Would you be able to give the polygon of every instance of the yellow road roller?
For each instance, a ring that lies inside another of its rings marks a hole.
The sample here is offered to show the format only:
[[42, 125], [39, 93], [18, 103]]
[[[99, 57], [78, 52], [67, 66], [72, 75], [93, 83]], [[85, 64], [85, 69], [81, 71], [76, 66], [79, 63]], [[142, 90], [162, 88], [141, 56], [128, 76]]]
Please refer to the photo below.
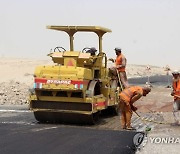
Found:
[[[67, 50], [61, 46], [55, 47], [54, 50], [49, 53], [48, 56], [51, 57], [54, 64], [45, 66], [36, 66], [34, 74], [33, 93], [32, 91], [29, 98], [30, 102], [30, 109], [32, 110], [37, 121], [41, 122], [84, 123], [91, 124], [95, 124], [99, 120], [99, 116], [102, 111], [106, 110], [114, 114], [118, 114], [119, 106], [118, 95], [120, 91], [118, 80], [111, 77], [107, 64], [108, 59], [105, 53], [102, 48], [102, 38], [104, 34], [111, 31], [110, 29], [98, 26], [47, 26], [47, 29], [55, 30], [64, 32], [68, 34], [70, 42], [70, 48]], [[99, 42], [98, 43], [99, 45], [97, 50], [94, 48], [88, 48], [86, 47], [78, 51], [74, 51], [74, 34], [79, 32], [89, 32], [97, 34]]]

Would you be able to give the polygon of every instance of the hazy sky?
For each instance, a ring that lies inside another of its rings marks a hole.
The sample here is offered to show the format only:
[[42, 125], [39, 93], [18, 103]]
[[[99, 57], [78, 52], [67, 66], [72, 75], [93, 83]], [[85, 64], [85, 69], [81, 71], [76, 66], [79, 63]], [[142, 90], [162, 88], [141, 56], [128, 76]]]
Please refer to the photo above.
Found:
[[[120, 47], [127, 59], [128, 64], [136, 64], [164, 66], [167, 65], [174, 68], [180, 68], [180, 0], [98, 0], [73, 0], [0, 0], [0, 57], [12, 57], [35, 58], [45, 59], [51, 48], [53, 49], [57, 46], [62, 46], [68, 50], [69, 48], [69, 38], [65, 33], [46, 29], [46, 25], [91, 25], [102, 26], [111, 29], [112, 33], [105, 34], [103, 40], [103, 50], [107, 53], [108, 57], [115, 57], [114, 48], [116, 47]], [[98, 40], [95, 34], [91, 33], [79, 34], [75, 35], [75, 50], [81, 50], [85, 47], [92, 46], [98, 47], [97, 42]]]

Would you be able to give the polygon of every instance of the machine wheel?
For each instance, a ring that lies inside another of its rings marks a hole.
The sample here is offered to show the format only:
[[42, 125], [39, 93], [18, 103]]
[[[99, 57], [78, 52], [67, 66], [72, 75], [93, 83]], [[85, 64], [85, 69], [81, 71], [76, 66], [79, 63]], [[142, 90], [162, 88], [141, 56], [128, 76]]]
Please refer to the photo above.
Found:
[[90, 120], [89, 118], [89, 124], [96, 124], [99, 120], [99, 114], [101, 113], [98, 112], [96, 113], [95, 113], [89, 116]]
[[63, 123], [80, 124], [86, 124], [91, 125], [96, 124], [99, 120], [99, 112], [95, 113], [91, 115], [85, 115], [79, 114], [67, 113], [53, 112], [49, 112], [38, 111], [34, 112], [35, 119], [41, 123]]
[[119, 115], [119, 105], [116, 105], [112, 107], [112, 114], [116, 116]]
[[110, 116], [118, 116], [119, 114], [119, 108], [116, 104], [115, 106], [110, 106], [105, 110], [101, 112], [104, 114]]
[[111, 113], [114, 115], [119, 115], [119, 100], [118, 96], [119, 98], [118, 94], [119, 96], [119, 91], [118, 84], [117, 80], [112, 80], [111, 84], [111, 88], [114, 89], [115, 89], [116, 94], [115, 99], [115, 103], [117, 103], [113, 106], [112, 106], [109, 108]]
[[100, 88], [100, 84], [99, 81], [93, 80], [89, 83], [88, 88], [88, 89], [90, 93], [86, 96], [89, 97], [93, 97], [93, 96], [101, 94]]
[[[35, 111], [34, 114], [36, 120], [42, 123], [48, 123], [46, 122], [53, 123], [67, 123], [84, 124], [96, 124], [99, 120], [99, 111], [90, 115], [84, 114], [73, 113], [57, 112], [51, 111], [53, 112], [45, 111]], [[90, 92], [88, 95], [88, 97], [90, 97], [101, 94], [100, 89], [100, 85], [99, 81], [92, 80], [94, 81], [91, 81], [88, 87], [88, 89]], [[43, 102], [41, 106], [38, 108], [44, 109]]]
[[55, 123], [56, 121], [55, 117], [56, 113], [52, 114], [52, 112], [45, 112], [41, 111], [38, 111], [34, 112], [35, 119], [41, 123]]

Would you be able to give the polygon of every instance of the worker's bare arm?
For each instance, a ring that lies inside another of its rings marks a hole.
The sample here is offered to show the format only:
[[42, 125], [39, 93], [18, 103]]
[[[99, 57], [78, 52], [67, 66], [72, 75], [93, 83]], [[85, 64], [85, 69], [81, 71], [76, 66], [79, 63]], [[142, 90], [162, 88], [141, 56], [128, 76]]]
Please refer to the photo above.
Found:
[[122, 65], [116, 65], [116, 68], [121, 68], [125, 66]]
[[142, 97], [142, 94], [138, 93], [136, 93], [132, 98], [130, 102], [132, 104], [140, 98]]
[[122, 57], [122, 67], [125, 67], [126, 65], [126, 58], [124, 57]]

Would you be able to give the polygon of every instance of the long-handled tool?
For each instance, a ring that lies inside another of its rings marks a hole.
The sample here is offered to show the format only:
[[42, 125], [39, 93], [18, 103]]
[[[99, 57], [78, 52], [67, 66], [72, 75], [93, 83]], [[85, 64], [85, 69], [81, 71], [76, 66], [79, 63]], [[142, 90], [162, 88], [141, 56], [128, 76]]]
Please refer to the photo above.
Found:
[[146, 119], [141, 117], [136, 111], [132, 111], [143, 121], [145, 121], [159, 124], [165, 124], [166, 125], [171, 123], [157, 121], [153, 120]]
[[118, 70], [116, 69], [117, 74], [119, 83], [120, 85], [121, 91], [124, 89], [121, 81], [120, 78]]
[[133, 111], [141, 120], [146, 126], [146, 127], [145, 131], [147, 132], [151, 131], [151, 127], [148, 126], [145, 122], [143, 118], [135, 111]]

